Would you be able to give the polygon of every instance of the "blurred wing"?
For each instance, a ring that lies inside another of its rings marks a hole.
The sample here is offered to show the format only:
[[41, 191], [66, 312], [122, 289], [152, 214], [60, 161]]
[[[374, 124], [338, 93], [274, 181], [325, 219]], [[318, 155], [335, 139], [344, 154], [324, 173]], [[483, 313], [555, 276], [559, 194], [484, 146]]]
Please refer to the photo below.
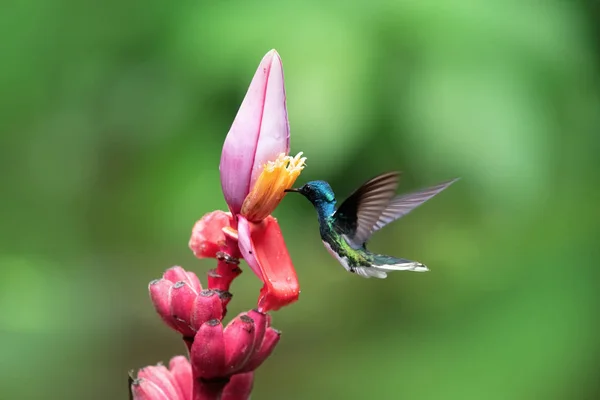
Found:
[[395, 194], [398, 186], [399, 176], [399, 172], [390, 172], [378, 176], [366, 182], [346, 199], [340, 206], [333, 216], [334, 224], [338, 231], [344, 233], [347, 240], [353, 247], [357, 248], [361, 247], [370, 235], [373, 227], [377, 222]]
[[382, 228], [388, 224], [400, 218], [439, 193], [458, 180], [460, 178], [456, 178], [425, 189], [424, 189], [411, 193], [394, 197], [380, 215], [380, 216], [376, 222], [372, 227], [370, 234]]

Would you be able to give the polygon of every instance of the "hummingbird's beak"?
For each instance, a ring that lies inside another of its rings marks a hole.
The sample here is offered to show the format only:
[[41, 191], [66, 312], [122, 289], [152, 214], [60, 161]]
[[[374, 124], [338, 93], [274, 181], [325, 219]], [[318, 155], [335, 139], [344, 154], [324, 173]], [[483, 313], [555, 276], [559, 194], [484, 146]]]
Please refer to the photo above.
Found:
[[296, 188], [292, 188], [288, 189], [285, 189], [284, 192], [300, 192], [300, 189]]

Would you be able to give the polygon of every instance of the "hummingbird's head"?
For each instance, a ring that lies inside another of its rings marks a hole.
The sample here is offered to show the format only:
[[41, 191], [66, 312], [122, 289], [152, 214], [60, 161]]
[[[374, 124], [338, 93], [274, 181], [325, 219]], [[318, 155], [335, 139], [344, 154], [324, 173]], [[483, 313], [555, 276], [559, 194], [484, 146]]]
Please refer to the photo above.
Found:
[[299, 188], [295, 188], [284, 190], [287, 192], [296, 192], [302, 194], [316, 206], [328, 204], [335, 204], [336, 201], [334, 193], [332, 189], [328, 183], [324, 181], [311, 181]]

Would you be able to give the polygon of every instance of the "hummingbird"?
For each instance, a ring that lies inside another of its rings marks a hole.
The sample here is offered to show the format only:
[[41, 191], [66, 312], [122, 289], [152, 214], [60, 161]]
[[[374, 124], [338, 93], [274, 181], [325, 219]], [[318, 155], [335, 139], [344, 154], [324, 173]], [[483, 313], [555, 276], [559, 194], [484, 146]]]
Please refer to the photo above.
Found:
[[317, 212], [321, 239], [328, 252], [348, 271], [365, 278], [386, 278], [388, 272], [405, 270], [406, 271], [425, 272], [429, 269], [420, 262], [370, 252], [365, 245], [372, 234], [411, 211], [445, 189], [460, 178], [452, 179], [430, 187], [407, 194], [396, 195], [400, 172], [388, 172], [377, 176], [367, 181], [356, 190], [336, 209], [336, 199], [335, 194], [328, 182], [320, 180], [311, 181], [299, 188], [292, 188], [285, 191], [300, 193], [312, 203]]

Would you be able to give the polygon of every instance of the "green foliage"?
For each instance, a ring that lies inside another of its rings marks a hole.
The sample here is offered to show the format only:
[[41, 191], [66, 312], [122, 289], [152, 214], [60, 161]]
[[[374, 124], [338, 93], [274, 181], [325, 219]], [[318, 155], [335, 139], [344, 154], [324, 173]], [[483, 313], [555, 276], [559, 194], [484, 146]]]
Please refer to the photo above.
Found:
[[[402, 189], [408, 190], [458, 176], [464, 178], [430, 202], [375, 236], [371, 249], [424, 262], [432, 271], [426, 274], [393, 273], [385, 281], [361, 279], [346, 272], [322, 249], [313, 208], [301, 197], [288, 197], [276, 211], [303, 287], [300, 302], [274, 314], [274, 324], [284, 335], [275, 353], [257, 373], [255, 399], [578, 399], [597, 398], [597, 295], [600, 191], [595, 183], [600, 170], [598, 38], [591, 35], [594, 22], [583, 2], [358, 1], [354, 2], [219, 1], [215, 2], [111, 1], [99, 3], [37, 0], [7, 4], [0, 16], [3, 61], [0, 68], [0, 162], [3, 172], [0, 243], [0, 339], [0, 399], [126, 399], [127, 371], [184, 353], [183, 343], [155, 316], [145, 285], [172, 265], [181, 265], [203, 276], [213, 262], [196, 260], [186, 246], [192, 225], [205, 212], [224, 207], [218, 175], [220, 148], [258, 62], [269, 49], [276, 48], [284, 61], [293, 152], [304, 151], [309, 165], [298, 181], [327, 179], [341, 197], [368, 178], [389, 169], [404, 170]], [[259, 284], [249, 269], [234, 283], [231, 315], [254, 306]]]

